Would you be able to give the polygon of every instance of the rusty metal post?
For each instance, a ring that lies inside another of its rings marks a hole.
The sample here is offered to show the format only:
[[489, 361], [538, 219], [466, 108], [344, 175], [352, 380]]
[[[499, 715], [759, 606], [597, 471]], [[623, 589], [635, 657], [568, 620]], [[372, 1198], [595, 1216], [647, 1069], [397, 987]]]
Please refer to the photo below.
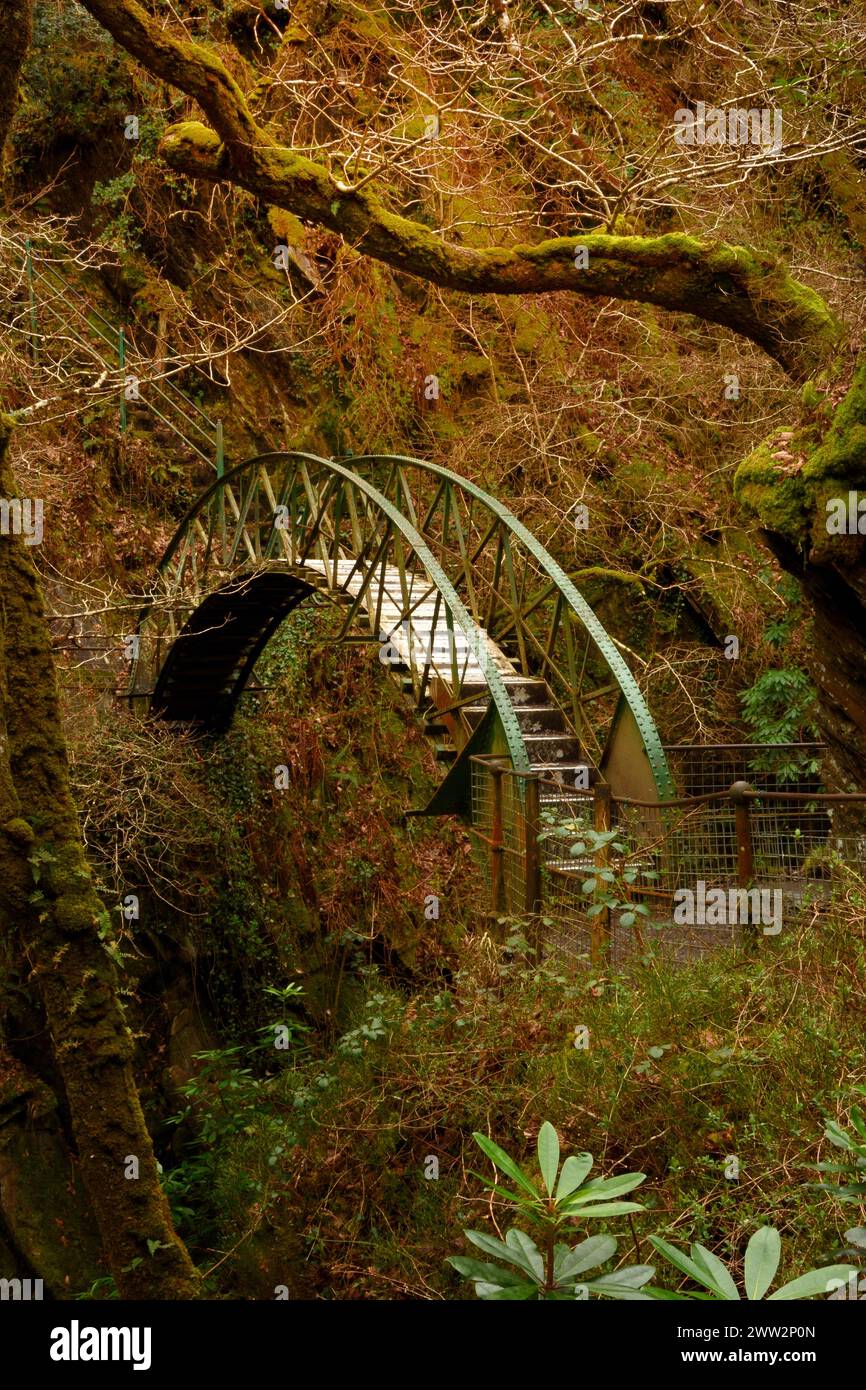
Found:
[[736, 781], [729, 789], [735, 810], [735, 827], [737, 850], [737, 888], [748, 888], [752, 881], [754, 870], [754, 858], [752, 832], [750, 816], [750, 801], [754, 790], [747, 781]]
[[[611, 945], [611, 918], [610, 909], [606, 907], [592, 918], [591, 935], [591, 961], [594, 966], [600, 966], [606, 961]], [[611, 827], [612, 815], [611, 787], [607, 784], [599, 782], [594, 787], [594, 829], [599, 832], [609, 831]], [[610, 846], [606, 845], [596, 850], [595, 863], [597, 869], [606, 868], [610, 861]], [[597, 884], [596, 893], [607, 892], [607, 884]]]
[[541, 874], [538, 836], [540, 831], [539, 790], [537, 775], [531, 773], [523, 775], [524, 797], [524, 838], [525, 884], [524, 910], [530, 919], [527, 938], [537, 951], [537, 959], [541, 959], [542, 947], [539, 916], [541, 905]]
[[490, 847], [490, 863], [492, 894], [492, 910], [496, 916], [505, 909], [504, 855], [502, 805], [502, 781], [504, 768], [496, 764], [489, 764], [488, 769], [492, 782], [492, 825]]

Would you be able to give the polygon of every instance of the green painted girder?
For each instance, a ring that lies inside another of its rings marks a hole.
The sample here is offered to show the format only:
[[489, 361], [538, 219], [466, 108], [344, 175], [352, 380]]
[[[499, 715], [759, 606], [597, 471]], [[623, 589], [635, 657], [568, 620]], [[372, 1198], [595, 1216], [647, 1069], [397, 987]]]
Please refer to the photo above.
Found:
[[397, 455], [363, 455], [351, 457], [352, 467], [362, 467], [367, 464], [386, 464], [397, 468], [408, 467], [420, 469], [461, 490], [478, 502], [530, 552], [593, 643], [632, 713], [640, 733], [660, 800], [673, 799], [677, 793], [658, 730], [637, 683], [611, 636], [562, 568], [541, 543], [507, 507], [468, 479], [450, 470], [423, 460]]
[[[390, 524], [406, 542], [442, 598], [453, 622], [457, 623], [469, 643], [483, 650], [478, 641], [480, 629], [462, 602], [448, 577], [415, 525], [382, 493], [367, 480], [335, 461], [298, 451], [262, 454], [236, 466], [213, 483], [190, 509], [178, 527], [158, 566], [159, 574], [165, 578], [177, 553], [183, 557], [184, 548], [203, 514], [209, 517], [207, 557], [211, 557], [215, 514], [222, 514], [223, 507], [212, 508], [211, 504], [224, 498], [226, 490], [241, 480], [246, 473], [253, 475], [268, 466], [302, 461], [324, 472], [330, 480], [338, 479], [361, 494]], [[516, 771], [529, 770], [530, 763], [517, 716], [502, 679], [492, 662], [487, 662], [485, 674], [489, 691], [507, 743], [509, 756]], [[244, 513], [252, 501], [250, 488], [239, 516], [232, 524], [236, 529], [231, 558], [236, 559], [243, 535]], [[142, 613], [139, 623], [140, 631], [150, 610], [149, 606]], [[132, 677], [134, 688], [137, 671], [134, 667]], [[274, 531], [264, 551], [269, 549]], [[323, 515], [326, 503], [319, 508]]]

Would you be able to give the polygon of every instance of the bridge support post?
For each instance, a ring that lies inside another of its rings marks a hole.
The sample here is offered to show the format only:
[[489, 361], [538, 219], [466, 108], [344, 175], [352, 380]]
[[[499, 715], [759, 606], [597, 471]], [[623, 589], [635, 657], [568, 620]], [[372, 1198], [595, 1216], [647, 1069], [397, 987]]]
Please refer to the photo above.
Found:
[[754, 790], [746, 781], [739, 781], [732, 784], [729, 790], [734, 806], [737, 853], [737, 888], [749, 888], [754, 872], [754, 857], [752, 831], [750, 815], [750, 798]]
[[[604, 908], [592, 918], [591, 935], [591, 963], [595, 966], [603, 965], [609, 953], [611, 944], [611, 915], [609, 907]], [[611, 829], [612, 808], [611, 787], [606, 783], [598, 782], [594, 789], [594, 827], [597, 832], [605, 832]], [[604, 845], [595, 853], [595, 863], [598, 870], [607, 867], [610, 859], [610, 845]]]
[[537, 776], [530, 773], [523, 777], [524, 807], [524, 839], [525, 885], [524, 911], [530, 919], [528, 926], [528, 939], [535, 948], [540, 960], [542, 947], [539, 917], [541, 905], [541, 869], [538, 837], [540, 828], [539, 787]]
[[492, 823], [490, 849], [490, 862], [492, 901], [492, 910], [494, 914], [501, 914], [505, 908], [504, 886], [502, 794], [503, 790], [502, 783], [504, 768], [495, 764], [490, 764], [488, 769], [491, 780], [492, 804]]

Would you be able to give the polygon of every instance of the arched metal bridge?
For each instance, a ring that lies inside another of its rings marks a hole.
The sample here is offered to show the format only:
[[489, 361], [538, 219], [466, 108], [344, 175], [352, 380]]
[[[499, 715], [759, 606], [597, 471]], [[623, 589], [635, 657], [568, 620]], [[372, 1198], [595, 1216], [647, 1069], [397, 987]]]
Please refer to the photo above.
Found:
[[432, 730], [449, 738], [452, 767], [428, 811], [468, 811], [468, 757], [477, 752], [502, 754], [519, 770], [542, 768], [569, 782], [586, 775], [666, 799], [675, 791], [658, 732], [636, 683], [617, 646], [559, 564], [509, 509], [467, 479], [436, 465], [407, 457], [370, 455], [340, 462], [297, 451], [253, 457], [217, 479], [185, 516], [160, 563], [155, 593], [141, 616], [131, 692], [157, 716], [216, 730], [227, 726], [265, 646], [287, 615], [307, 599], [342, 609], [337, 641], [367, 636], [386, 665], [399, 672]]

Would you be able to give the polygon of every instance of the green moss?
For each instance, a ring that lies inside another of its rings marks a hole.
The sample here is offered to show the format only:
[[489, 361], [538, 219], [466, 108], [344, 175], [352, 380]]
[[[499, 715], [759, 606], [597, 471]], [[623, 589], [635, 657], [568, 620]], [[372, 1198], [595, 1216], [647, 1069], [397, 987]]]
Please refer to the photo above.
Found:
[[801, 396], [801, 402], [805, 410], [813, 411], [817, 409], [822, 403], [824, 399], [823, 395], [817, 388], [814, 382], [810, 380], [805, 383], [802, 389]]
[[547, 341], [550, 333], [550, 323], [547, 315], [540, 311], [532, 312], [522, 309], [518, 309], [514, 319], [514, 346], [521, 354], [531, 354]]
[[771, 456], [777, 450], [778, 432], [764, 441], [740, 464], [735, 477], [735, 494], [738, 500], [756, 514], [762, 526], [783, 535], [793, 542], [802, 544], [807, 535], [809, 510], [807, 491], [801, 475], [786, 474], [783, 464]]
[[17, 844], [22, 846], [34, 843], [36, 839], [35, 832], [29, 823], [21, 817], [15, 817], [7, 822], [2, 828], [5, 834]]
[[[454, 382], [477, 380], [489, 376], [491, 371], [491, 364], [490, 359], [480, 354], [468, 354], [460, 356], [453, 369], [452, 378]], [[444, 380], [444, 375], [440, 370], [440, 374]]]
[[812, 454], [803, 472], [811, 480], [841, 479], [846, 489], [866, 485], [866, 359], [855, 372], [850, 388], [835, 412], [825, 439]]
[[[809, 541], [820, 550], [826, 541], [826, 500], [866, 486], [866, 361], [858, 367], [848, 391], [834, 411], [828, 427], [823, 418], [826, 401], [813, 382], [808, 382], [802, 393], [807, 413], [805, 421], [785, 432], [777, 431], [762, 442], [739, 466], [735, 479], [735, 496], [755, 513], [763, 526], [782, 535], [800, 546]], [[814, 418], [816, 404], [820, 412], [817, 423]]]

